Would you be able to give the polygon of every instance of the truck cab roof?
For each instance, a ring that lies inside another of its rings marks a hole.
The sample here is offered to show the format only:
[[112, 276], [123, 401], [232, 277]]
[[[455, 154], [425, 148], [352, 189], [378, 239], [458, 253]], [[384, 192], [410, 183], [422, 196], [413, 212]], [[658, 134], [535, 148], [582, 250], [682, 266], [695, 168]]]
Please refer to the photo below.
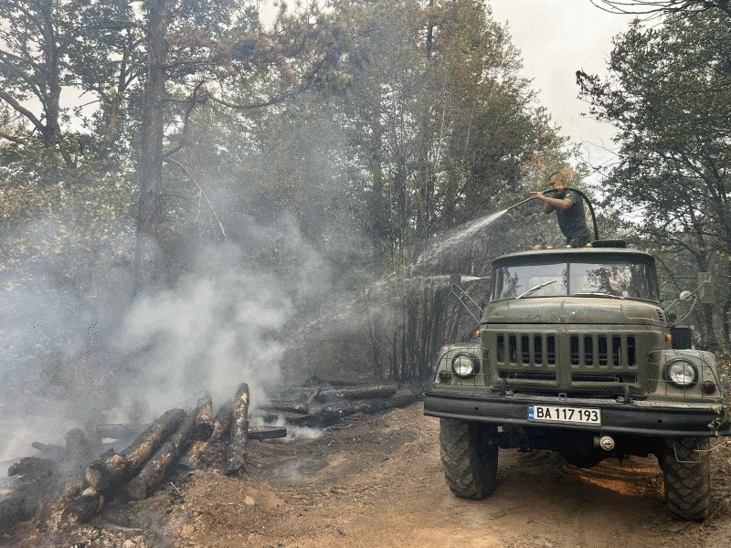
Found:
[[653, 256], [643, 251], [613, 247], [584, 247], [580, 248], [561, 248], [537, 250], [530, 250], [502, 255], [493, 261], [494, 266], [523, 263], [530, 264], [552, 263], [558, 260], [579, 261], [583, 262], [620, 261], [650, 263], [654, 264], [655, 260]]

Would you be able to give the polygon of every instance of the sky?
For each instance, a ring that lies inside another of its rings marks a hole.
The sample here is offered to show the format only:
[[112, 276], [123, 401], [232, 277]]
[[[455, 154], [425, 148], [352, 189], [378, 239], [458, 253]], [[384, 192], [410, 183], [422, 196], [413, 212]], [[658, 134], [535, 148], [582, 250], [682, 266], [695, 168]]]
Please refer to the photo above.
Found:
[[589, 104], [577, 98], [578, 90], [575, 79], [575, 72], [580, 69], [591, 74], [606, 75], [606, 62], [612, 47], [612, 38], [627, 29], [632, 17], [610, 14], [596, 7], [588, 0], [489, 0], [495, 22], [507, 24], [513, 44], [521, 50], [524, 65], [523, 76], [532, 80], [532, 88], [537, 91], [539, 103], [548, 110], [554, 123], [561, 128], [560, 133], [570, 138], [572, 143], [580, 144], [584, 160], [592, 164], [610, 159], [612, 155], [604, 149], [612, 147], [613, 127], [605, 122], [599, 122], [581, 114], [588, 112]]

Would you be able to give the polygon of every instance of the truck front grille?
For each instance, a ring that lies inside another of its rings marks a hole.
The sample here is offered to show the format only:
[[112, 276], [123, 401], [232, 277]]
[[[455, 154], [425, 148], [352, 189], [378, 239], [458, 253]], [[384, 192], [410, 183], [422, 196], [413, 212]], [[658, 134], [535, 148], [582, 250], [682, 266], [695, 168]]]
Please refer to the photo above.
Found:
[[585, 335], [579, 336], [575, 335], [570, 337], [570, 348], [571, 364], [581, 366], [592, 366], [596, 365], [603, 366], [626, 366], [633, 367], [637, 365], [636, 342], [634, 336], [620, 335]]
[[595, 383], [627, 383], [634, 384], [637, 380], [637, 376], [633, 374], [615, 374], [617, 375], [605, 374], [574, 373], [576, 374], [572, 374], [572, 382]]
[[531, 365], [555, 365], [557, 357], [556, 338], [552, 335], [515, 335], [517, 334], [503, 335], [497, 335], [497, 362], [504, 363]]
[[561, 333], [557, 334], [508, 332], [483, 332], [484, 341], [488, 346], [494, 367], [493, 374], [499, 379], [532, 385], [539, 385], [570, 389], [597, 389], [603, 386], [627, 384], [636, 384], [639, 378], [638, 371], [639, 362], [638, 341], [635, 334], [593, 333], [572, 334]]
[[506, 370], [499, 370], [498, 373], [499, 378], [523, 380], [540, 381], [556, 381], [556, 373], [550, 372], [524, 371]]

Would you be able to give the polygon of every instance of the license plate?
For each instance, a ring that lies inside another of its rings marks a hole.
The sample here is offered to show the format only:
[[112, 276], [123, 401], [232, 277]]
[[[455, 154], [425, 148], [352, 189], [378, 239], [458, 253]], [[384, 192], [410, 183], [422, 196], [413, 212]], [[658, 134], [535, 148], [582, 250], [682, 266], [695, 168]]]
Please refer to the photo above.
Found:
[[601, 417], [600, 410], [596, 409], [555, 406], [537, 405], [532, 405], [528, 407], [528, 421], [535, 421], [576, 424], [593, 425], [601, 426]]

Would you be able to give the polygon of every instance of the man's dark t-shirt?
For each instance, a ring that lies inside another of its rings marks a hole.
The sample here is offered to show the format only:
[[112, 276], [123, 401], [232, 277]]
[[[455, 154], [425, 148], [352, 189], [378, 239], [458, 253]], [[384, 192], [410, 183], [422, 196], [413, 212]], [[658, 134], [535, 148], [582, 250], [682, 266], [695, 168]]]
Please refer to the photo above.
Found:
[[562, 232], [567, 239], [570, 245], [582, 246], [591, 241], [592, 239], [591, 233], [587, 227], [584, 207], [582, 198], [575, 192], [569, 190], [562, 194], [558, 194], [554, 197], [572, 201], [574, 205], [565, 210], [559, 209], [556, 210], [557, 218], [559, 226]]

